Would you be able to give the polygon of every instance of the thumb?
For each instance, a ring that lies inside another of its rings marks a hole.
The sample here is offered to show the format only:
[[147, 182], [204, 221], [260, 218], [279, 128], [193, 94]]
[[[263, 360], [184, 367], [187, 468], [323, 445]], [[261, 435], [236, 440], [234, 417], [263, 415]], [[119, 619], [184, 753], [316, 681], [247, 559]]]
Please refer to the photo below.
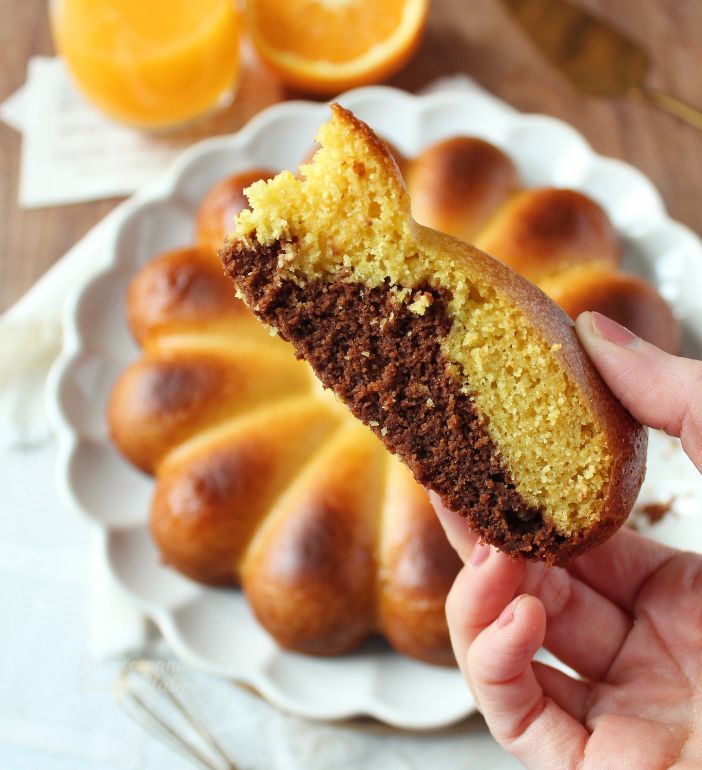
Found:
[[611, 319], [597, 312], [586, 312], [577, 317], [576, 328], [580, 339], [592, 361], [611, 390], [636, 419], [643, 424], [681, 438], [682, 446], [697, 468], [702, 472], [702, 362], [671, 355], [642, 340], [627, 329]]

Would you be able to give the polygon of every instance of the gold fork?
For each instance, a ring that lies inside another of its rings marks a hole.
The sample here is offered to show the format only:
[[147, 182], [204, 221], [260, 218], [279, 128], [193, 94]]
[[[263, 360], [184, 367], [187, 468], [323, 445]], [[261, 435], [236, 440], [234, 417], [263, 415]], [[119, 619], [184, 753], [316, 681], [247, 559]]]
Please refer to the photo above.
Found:
[[640, 45], [594, 15], [567, 0], [503, 0], [513, 16], [541, 51], [573, 85], [583, 92], [599, 96], [617, 96], [644, 100], [702, 130], [702, 111], [672, 95], [646, 85], [646, 79], [651, 67], [650, 56]]

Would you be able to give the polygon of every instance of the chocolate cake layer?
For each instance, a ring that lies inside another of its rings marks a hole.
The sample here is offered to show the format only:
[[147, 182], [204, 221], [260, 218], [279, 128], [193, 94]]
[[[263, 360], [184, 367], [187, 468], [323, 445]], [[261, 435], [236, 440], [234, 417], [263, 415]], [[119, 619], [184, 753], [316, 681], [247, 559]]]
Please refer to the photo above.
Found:
[[414, 314], [388, 287], [370, 288], [363, 284], [343, 280], [298, 282], [289, 278], [278, 266], [279, 246], [250, 251], [236, 241], [222, 254], [227, 274], [232, 278], [257, 316], [294, 345], [297, 355], [309, 362], [324, 385], [334, 390], [360, 420], [369, 425], [391, 452], [397, 453], [411, 469], [419, 483], [437, 492], [447, 506], [467, 517], [473, 529], [501, 550], [554, 563], [565, 538], [519, 493], [469, 394], [462, 392], [438, 345], [451, 327], [447, 311], [448, 293], [427, 287], [422, 290], [433, 299], [423, 315]]

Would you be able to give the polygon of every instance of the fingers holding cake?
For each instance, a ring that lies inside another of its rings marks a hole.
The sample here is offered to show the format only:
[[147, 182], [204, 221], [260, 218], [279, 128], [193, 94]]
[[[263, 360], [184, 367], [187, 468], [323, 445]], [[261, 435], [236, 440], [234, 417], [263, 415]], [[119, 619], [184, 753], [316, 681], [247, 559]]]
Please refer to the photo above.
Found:
[[598, 313], [582, 313], [577, 320], [576, 327], [582, 343], [607, 384], [628, 410], [644, 424], [681, 438], [682, 446], [697, 468], [702, 470], [702, 362], [674, 356], [646, 342], [613, 320]]
[[479, 634], [496, 619], [505, 606], [514, 598], [516, 591], [524, 576], [525, 566], [523, 561], [504, 558], [491, 546], [477, 544], [450, 589], [446, 602], [446, 613], [454, 655], [464, 674], [467, 675], [466, 654], [470, 646]]
[[479, 536], [466, 527], [466, 523], [463, 517], [447, 508], [442, 502], [440, 497], [434, 492], [429, 492], [429, 497], [435, 512], [441, 524], [447, 539], [464, 564], [467, 563], [473, 550], [479, 544]]
[[[558, 705], [557, 701], [545, 691], [532, 663], [533, 657], [541, 645], [545, 633], [546, 617], [543, 605], [533, 596], [520, 595], [507, 605], [496, 619], [479, 634], [465, 656], [468, 675], [479, 707], [497, 741], [525, 764], [546, 769], [578, 766], [582, 758], [588, 734], [584, 727]], [[573, 700], [572, 687], [578, 687], [571, 679], [564, 697], [563, 683], [559, 682], [558, 700]]]
[[[476, 545], [448, 595], [446, 609], [454, 652], [458, 661], [462, 662], [466, 651], [477, 637], [518, 594], [536, 597], [544, 608], [548, 621], [544, 646], [563, 662], [589, 680], [598, 680], [607, 671], [631, 628], [632, 622], [629, 614], [607, 598], [568, 571], [560, 569], [552, 570], [539, 565], [509, 558], [487, 545]], [[572, 628], [579, 628], [579, 633], [573, 636]]]

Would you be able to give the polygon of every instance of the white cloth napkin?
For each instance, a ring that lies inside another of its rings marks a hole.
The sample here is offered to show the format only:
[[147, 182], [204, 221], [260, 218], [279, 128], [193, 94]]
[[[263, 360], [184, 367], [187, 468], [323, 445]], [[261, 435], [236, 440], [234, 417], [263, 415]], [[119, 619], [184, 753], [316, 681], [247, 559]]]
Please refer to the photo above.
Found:
[[177, 132], [152, 133], [140, 131], [109, 119], [89, 103], [76, 87], [63, 60], [57, 57], [36, 56], [29, 60], [26, 84], [0, 108], [0, 116], [23, 133], [19, 185], [19, 203], [24, 209], [75, 203], [130, 194], [161, 172], [188, 146], [206, 135], [209, 126], [205, 122]]
[[[49, 370], [61, 348], [61, 316], [64, 299], [76, 282], [96, 271], [106, 234], [116, 213], [117, 208], [87, 234], [34, 285], [23, 297], [0, 318], [0, 359], [11, 363], [0, 370], [0, 449], [27, 449], [44, 444], [52, 438], [46, 408], [45, 384]], [[99, 532], [92, 533], [92, 605], [89, 652], [98, 659], [138, 651], [146, 640], [146, 620], [115, 582], [98, 550], [100, 539]]]
[[[115, 640], [121, 618], [108, 593], [91, 583], [91, 563], [95, 558], [89, 525], [66, 512], [58, 499], [53, 477], [55, 446], [47, 444], [31, 449], [0, 450], [0, 724], [0, 768], [11, 770], [192, 770], [193, 766], [121, 715], [110, 692], [122, 661], [97, 655], [88, 640], [99, 607], [105, 612], [103, 632]], [[254, 695], [224, 679], [198, 674], [172, 658], [162, 642], [153, 640], [139, 650], [165, 658], [181, 684], [176, 692], [209, 728], [243, 770], [465, 770], [509, 770], [518, 766], [494, 743], [478, 719], [435, 734], [411, 734], [392, 730], [365, 719], [357, 723], [321, 724], [288, 717]]]

